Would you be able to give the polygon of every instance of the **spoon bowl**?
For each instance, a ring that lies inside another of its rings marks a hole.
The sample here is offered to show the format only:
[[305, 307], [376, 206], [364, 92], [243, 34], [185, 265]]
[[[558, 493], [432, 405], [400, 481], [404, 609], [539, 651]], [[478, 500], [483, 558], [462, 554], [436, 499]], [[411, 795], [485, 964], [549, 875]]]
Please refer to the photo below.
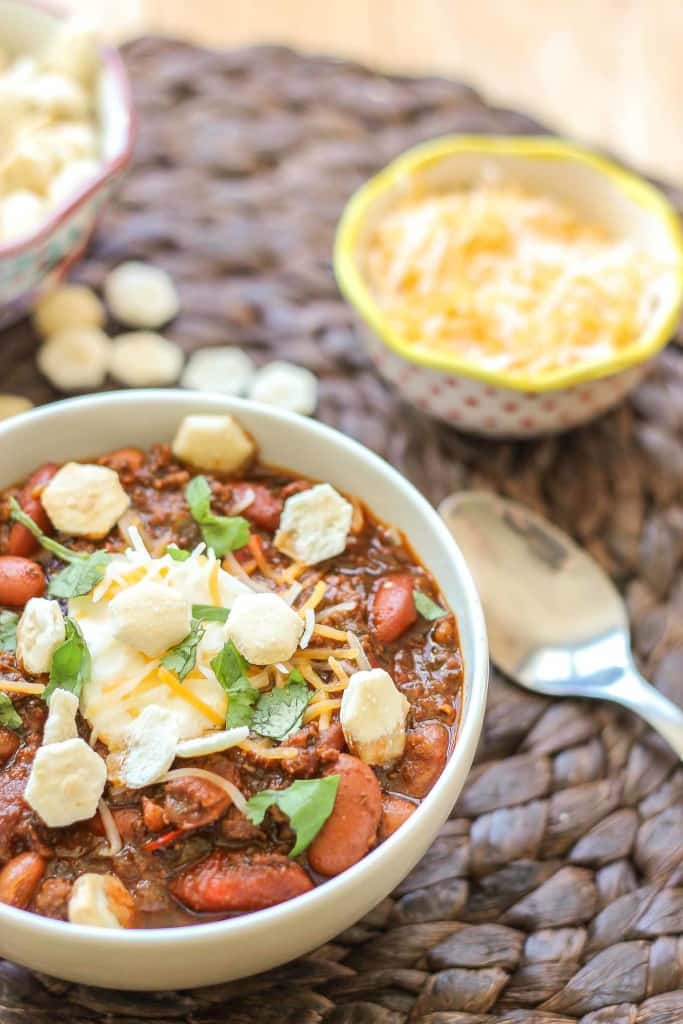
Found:
[[438, 509], [462, 551], [478, 587], [485, 612], [491, 659], [508, 677], [530, 690], [552, 696], [577, 696], [612, 700], [640, 715], [667, 740], [683, 759], [683, 712], [648, 683], [639, 673], [632, 658], [627, 610], [619, 592], [597, 563], [568, 536], [523, 506], [487, 492], [462, 492], [447, 497]]

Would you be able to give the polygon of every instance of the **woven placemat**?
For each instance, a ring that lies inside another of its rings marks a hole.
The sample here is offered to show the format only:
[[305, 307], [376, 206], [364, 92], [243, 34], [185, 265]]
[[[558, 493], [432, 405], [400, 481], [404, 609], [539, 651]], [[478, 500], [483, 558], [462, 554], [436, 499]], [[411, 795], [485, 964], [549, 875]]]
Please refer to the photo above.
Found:
[[[683, 353], [672, 345], [627, 405], [579, 432], [530, 444], [491, 443], [464, 438], [400, 402], [375, 375], [354, 333], [350, 311], [337, 292], [329, 265], [333, 233], [343, 202], [360, 182], [401, 150], [423, 139], [453, 131], [540, 131], [527, 117], [487, 106], [473, 90], [453, 82], [380, 76], [355, 65], [269, 47], [218, 54], [149, 37], [125, 47], [141, 122], [135, 165], [106, 215], [78, 277], [99, 286], [107, 268], [125, 258], [142, 257], [167, 266], [181, 287], [183, 314], [167, 333], [187, 347], [234, 341], [263, 361], [275, 354], [307, 365], [321, 377], [321, 418], [362, 441], [398, 467], [434, 502], [463, 485], [496, 489], [536, 508], [576, 536], [610, 572], [627, 596], [640, 666], [661, 690], [683, 705]], [[547, 700], [519, 690], [494, 673], [479, 756], [456, 809], [429, 853], [395, 893], [363, 920], [312, 955], [261, 977], [192, 992], [150, 995], [109, 992], [52, 980], [0, 961], [0, 1022], [9, 1024], [95, 1021], [296, 1024], [670, 1024], [683, 1021], [683, 772], [663, 744], [634, 717], [607, 704]], [[57, 396], [36, 375], [33, 362], [36, 339], [25, 324], [2, 336], [3, 390], [25, 392], [41, 402]]]

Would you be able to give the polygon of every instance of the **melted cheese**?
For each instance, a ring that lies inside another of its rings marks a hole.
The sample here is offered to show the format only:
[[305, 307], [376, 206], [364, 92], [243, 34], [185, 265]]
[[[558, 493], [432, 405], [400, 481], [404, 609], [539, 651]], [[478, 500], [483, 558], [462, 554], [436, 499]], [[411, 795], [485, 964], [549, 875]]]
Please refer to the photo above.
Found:
[[210, 667], [210, 661], [222, 648], [224, 640], [221, 623], [208, 623], [197, 652], [196, 669], [180, 684], [174, 675], [163, 670], [158, 659], [152, 660], [130, 644], [116, 637], [113, 627], [112, 602], [115, 596], [144, 580], [165, 586], [180, 594], [191, 604], [206, 604], [230, 608], [237, 595], [248, 592], [246, 586], [224, 570], [216, 559], [198, 547], [185, 562], [176, 562], [168, 555], [152, 559], [142, 545], [136, 545], [123, 555], [113, 557], [102, 581], [91, 595], [69, 601], [69, 611], [81, 628], [92, 657], [92, 680], [84, 689], [81, 706], [83, 715], [105, 744], [113, 750], [124, 749], [130, 726], [146, 707], [157, 704], [173, 712], [177, 719], [179, 739], [184, 740], [204, 735], [208, 729], [224, 727], [228, 699]]

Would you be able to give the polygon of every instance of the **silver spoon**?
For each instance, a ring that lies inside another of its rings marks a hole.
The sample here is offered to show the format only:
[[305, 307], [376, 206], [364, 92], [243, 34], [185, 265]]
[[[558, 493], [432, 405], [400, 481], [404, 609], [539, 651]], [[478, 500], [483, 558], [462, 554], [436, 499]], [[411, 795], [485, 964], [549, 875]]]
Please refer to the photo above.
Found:
[[446, 498], [438, 508], [464, 555], [478, 587], [484, 609], [492, 660], [506, 675], [527, 689], [553, 696], [578, 696], [611, 700], [637, 713], [665, 738], [683, 760], [683, 711], [662, 695], [641, 676], [633, 661], [626, 608], [618, 591], [596, 562], [564, 533], [520, 505], [485, 492], [461, 492]]

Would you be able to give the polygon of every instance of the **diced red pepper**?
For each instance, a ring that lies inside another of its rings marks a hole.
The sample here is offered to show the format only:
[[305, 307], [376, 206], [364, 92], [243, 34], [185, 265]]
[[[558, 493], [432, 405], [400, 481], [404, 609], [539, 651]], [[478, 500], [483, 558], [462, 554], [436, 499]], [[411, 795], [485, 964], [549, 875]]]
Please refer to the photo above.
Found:
[[153, 852], [164, 848], [169, 845], [182, 836], [188, 834], [181, 828], [175, 828], [161, 835], [149, 840], [144, 843], [142, 848], [147, 852]]

